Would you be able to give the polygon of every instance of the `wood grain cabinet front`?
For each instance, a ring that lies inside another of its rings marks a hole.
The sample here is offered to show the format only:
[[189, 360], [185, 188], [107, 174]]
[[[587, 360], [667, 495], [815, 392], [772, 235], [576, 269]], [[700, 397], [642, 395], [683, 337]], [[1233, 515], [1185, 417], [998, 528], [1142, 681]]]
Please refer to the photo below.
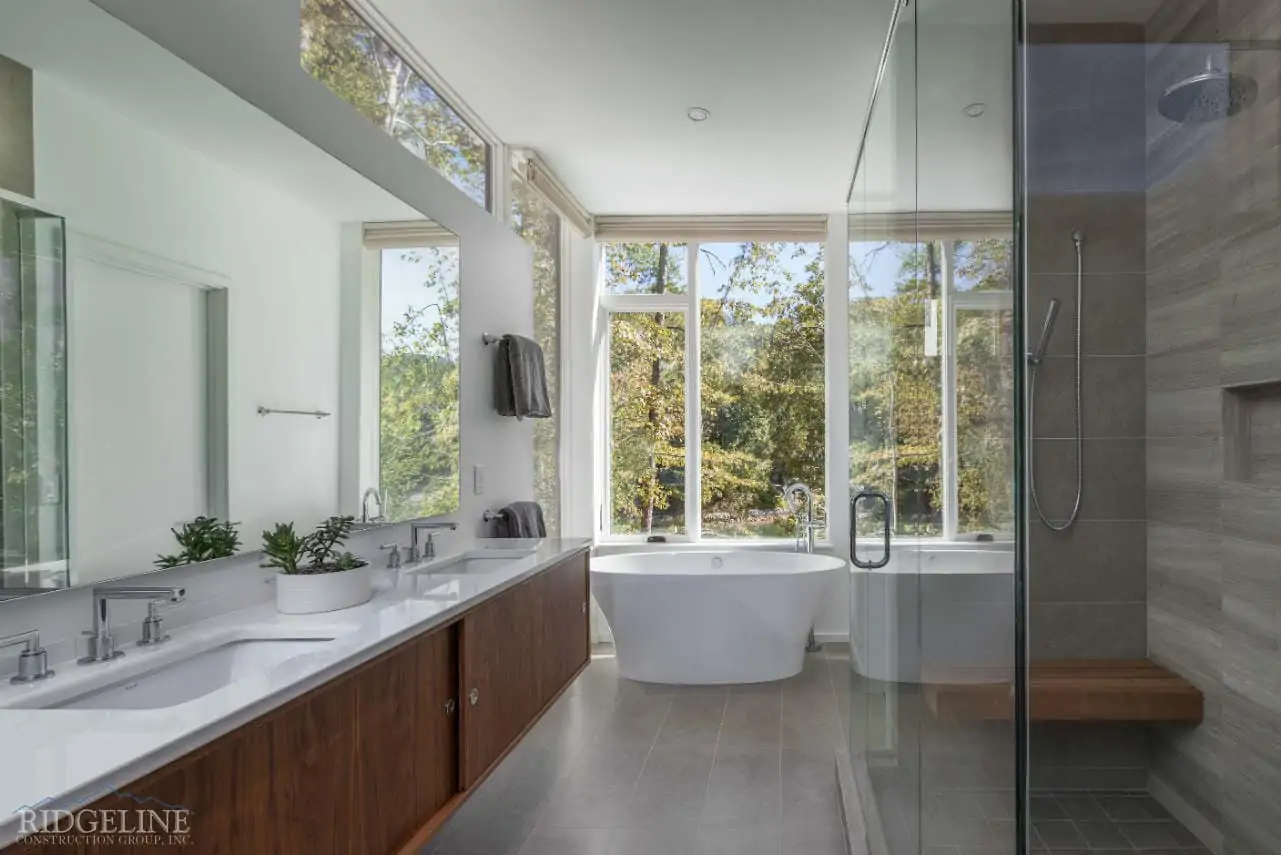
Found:
[[[181, 852], [187, 855], [382, 855], [416, 851], [563, 690], [589, 659], [587, 608], [587, 559], [585, 553], [548, 568], [467, 612], [458, 621], [411, 640], [193, 752], [88, 807], [132, 811], [143, 798], [189, 808], [191, 827], [186, 846], [147, 846], [146, 852]], [[135, 842], [110, 844], [105, 838], [80, 844], [23, 842], [4, 852], [102, 855], [143, 851]]]

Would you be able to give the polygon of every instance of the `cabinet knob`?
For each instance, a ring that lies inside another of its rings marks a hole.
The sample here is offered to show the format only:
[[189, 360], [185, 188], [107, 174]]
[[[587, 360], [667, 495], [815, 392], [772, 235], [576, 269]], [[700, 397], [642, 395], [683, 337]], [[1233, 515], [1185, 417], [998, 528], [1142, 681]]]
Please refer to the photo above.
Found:
[[468, 697], [470, 705], [474, 706], [478, 703], [479, 699], [479, 693], [478, 689], [474, 688], [470, 690]]
[[445, 702], [445, 711], [447, 715], [453, 715], [458, 707], [455, 699], [451, 698]]

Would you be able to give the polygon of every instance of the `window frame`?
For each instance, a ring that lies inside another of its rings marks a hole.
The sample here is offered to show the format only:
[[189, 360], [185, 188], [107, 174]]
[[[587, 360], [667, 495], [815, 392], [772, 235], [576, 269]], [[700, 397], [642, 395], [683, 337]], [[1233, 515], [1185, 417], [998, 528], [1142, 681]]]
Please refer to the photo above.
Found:
[[[602, 246], [612, 243], [658, 243], [681, 244], [686, 248], [685, 267], [686, 289], [684, 293], [650, 294], [611, 294], [599, 288], [598, 307], [601, 317], [601, 343], [598, 349], [598, 376], [603, 378], [599, 424], [603, 431], [602, 501], [596, 524], [596, 542], [607, 544], [645, 544], [649, 535], [613, 532], [612, 453], [613, 425], [611, 375], [610, 367], [612, 315], [626, 313], [677, 312], [684, 314], [686, 335], [684, 355], [685, 401], [685, 532], [681, 534], [663, 534], [666, 543], [775, 546], [797, 542], [793, 537], [703, 538], [701, 460], [702, 454], [701, 359], [701, 318], [698, 262], [702, 244], [781, 242], [813, 244], [826, 248], [826, 241], [807, 237], [774, 237], [772, 241], [761, 235], [729, 235], [709, 240], [674, 235], [657, 239], [619, 237], [601, 241]], [[830, 375], [824, 372], [825, 426], [831, 417]], [[825, 525], [815, 544], [816, 548], [831, 549], [831, 525]], [[832, 453], [828, 443], [824, 449], [824, 471], [829, 478]], [[833, 330], [825, 324], [824, 339], [829, 346]], [[830, 314], [830, 301], [825, 292], [824, 318]], [[832, 508], [824, 508], [824, 521], [832, 517]], [[831, 260], [824, 260], [825, 278], [831, 267]], [[603, 285], [603, 270], [599, 274]], [[830, 437], [830, 428], [824, 432]]]
[[[387, 500], [382, 481], [382, 358], [383, 256], [383, 252], [460, 246], [457, 236], [451, 241], [432, 234], [433, 227], [452, 235], [446, 230], [433, 224], [425, 229], [422, 235], [389, 242], [397, 245], [384, 245], [361, 238], [360, 249], [360, 297], [362, 306], [367, 308], [361, 323], [359, 364], [361, 393], [358, 408], [358, 483], [377, 489], [383, 503]], [[459, 485], [453, 509], [428, 519], [452, 517], [461, 511], [464, 492], [462, 465], [462, 449], [460, 436], [457, 460], [459, 471]], [[459, 285], [460, 317], [463, 296], [460, 273]], [[380, 505], [380, 514], [387, 511]], [[362, 230], [372, 224], [362, 224]]]

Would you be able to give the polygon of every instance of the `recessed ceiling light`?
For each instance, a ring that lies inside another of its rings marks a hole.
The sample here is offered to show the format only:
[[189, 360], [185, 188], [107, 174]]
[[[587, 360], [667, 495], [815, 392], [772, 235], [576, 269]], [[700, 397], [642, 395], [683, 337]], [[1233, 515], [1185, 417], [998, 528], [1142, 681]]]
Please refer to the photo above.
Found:
[[692, 107], [687, 110], [687, 117], [694, 122], [704, 122], [710, 118], [710, 111], [705, 108], [699, 107]]
[[982, 102], [976, 102], [968, 105], [962, 110], [967, 117], [973, 118], [977, 118], [983, 115], [986, 109], [986, 104]]

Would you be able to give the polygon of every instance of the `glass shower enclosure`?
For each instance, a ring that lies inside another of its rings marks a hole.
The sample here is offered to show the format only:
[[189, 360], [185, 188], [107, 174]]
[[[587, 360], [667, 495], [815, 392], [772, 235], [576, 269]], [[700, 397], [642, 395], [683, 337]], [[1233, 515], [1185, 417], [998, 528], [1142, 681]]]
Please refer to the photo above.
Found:
[[1281, 5], [1263, 0], [1150, 0], [1140, 3], [1038, 0], [897, 0], [849, 193], [850, 681], [847, 748], [839, 769], [854, 844], [876, 855], [1120, 851], [1274, 855], [1281, 847], [1281, 563], [1281, 279]]
[[851, 539], [851, 682], [847, 800], [846, 814], [857, 811], [869, 851], [879, 853], [1013, 851], [1018, 839], [1016, 579], [1016, 360], [1019, 310], [1013, 236], [1013, 26], [1010, 5], [1002, 0], [959, 4], [936, 2], [898, 4], [849, 196], [849, 340]]

